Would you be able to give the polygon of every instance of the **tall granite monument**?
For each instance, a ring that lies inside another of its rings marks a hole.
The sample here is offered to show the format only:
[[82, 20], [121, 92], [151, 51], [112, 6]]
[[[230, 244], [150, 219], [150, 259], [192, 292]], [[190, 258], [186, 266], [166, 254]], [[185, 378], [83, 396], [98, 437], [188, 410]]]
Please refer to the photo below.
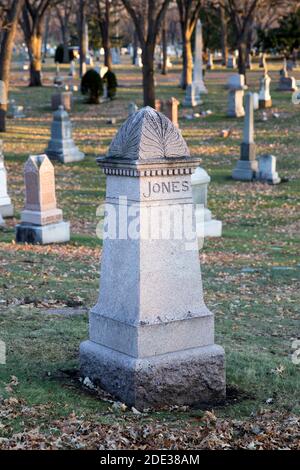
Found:
[[[119, 130], [111, 144], [106, 157], [99, 158], [98, 162], [107, 176], [105, 232], [101, 262], [101, 279], [99, 300], [90, 313], [89, 340], [82, 343], [80, 349], [81, 374], [99, 384], [123, 402], [139, 409], [164, 405], [196, 404], [223, 399], [225, 395], [225, 380], [224, 349], [214, 343], [214, 316], [204, 304], [191, 184], [191, 173], [199, 165], [200, 159], [190, 157], [189, 150], [179, 130], [162, 114], [147, 106], [129, 117]], [[180, 231], [175, 221], [184, 220]]]
[[240, 159], [232, 173], [233, 179], [250, 181], [254, 179], [258, 168], [258, 164], [256, 158], [256, 146], [254, 140], [254, 120], [253, 97], [252, 93], [248, 92], [246, 96], [246, 114], [244, 120], [243, 141], [241, 145]]
[[54, 167], [46, 155], [35, 155], [28, 158], [24, 168], [25, 190], [26, 194], [24, 210], [21, 213], [21, 224], [16, 226], [16, 241], [21, 242], [45, 244], [67, 242], [70, 238], [70, 233], [69, 222], [63, 221], [62, 210], [57, 208], [56, 200]]
[[202, 93], [207, 94], [207, 89], [204, 83], [203, 76], [203, 45], [202, 28], [202, 24], [199, 18], [196, 25], [195, 40], [194, 60], [193, 73], [193, 83], [196, 89], [196, 93], [201, 94]]
[[0, 213], [3, 218], [8, 217], [12, 217], [14, 214], [14, 208], [10, 198], [7, 191], [7, 174], [6, 169], [4, 163], [3, 146], [3, 142], [4, 141], [0, 140]]

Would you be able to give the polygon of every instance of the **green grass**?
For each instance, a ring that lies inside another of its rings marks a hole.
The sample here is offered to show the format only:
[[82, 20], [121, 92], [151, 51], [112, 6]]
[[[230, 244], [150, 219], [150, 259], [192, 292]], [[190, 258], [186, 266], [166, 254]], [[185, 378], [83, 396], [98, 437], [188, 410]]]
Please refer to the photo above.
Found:
[[[193, 154], [201, 155], [203, 167], [211, 174], [208, 205], [215, 217], [223, 221], [223, 238], [207, 240], [201, 255], [205, 299], [208, 306], [215, 314], [217, 342], [225, 347], [228, 394], [227, 404], [215, 407], [217, 414], [225, 417], [246, 418], [263, 408], [300, 413], [300, 366], [291, 362], [292, 340], [299, 337], [299, 294], [300, 290], [299, 229], [300, 186], [299, 181], [300, 116], [298, 108], [291, 103], [289, 94], [275, 92], [277, 73], [271, 66], [273, 104], [282, 117], [276, 119], [270, 116], [267, 122], [260, 121], [261, 111], [256, 112], [256, 141], [259, 152], [270, 152], [277, 156], [279, 174], [290, 178], [289, 182], [274, 187], [260, 184], [235, 182], [229, 177], [239, 155], [243, 121], [225, 117], [227, 96], [223, 86], [229, 72], [218, 70], [205, 74], [210, 95], [204, 96], [203, 109], [212, 109], [213, 115], [191, 121], [184, 120], [185, 109], [180, 109], [180, 126]], [[0, 339], [7, 343], [7, 365], [0, 365], [0, 395], [6, 398], [12, 395], [37, 409], [35, 415], [19, 415], [13, 420], [8, 419], [9, 430], [0, 428], [0, 437], [39, 423], [45, 427], [55, 419], [69, 415], [72, 411], [101, 423], [124, 422], [124, 415], [109, 411], [109, 403], [83, 389], [76, 377], [61, 371], [77, 371], [79, 343], [88, 337], [88, 310], [97, 300], [99, 284], [99, 257], [101, 244], [96, 235], [96, 208], [104, 201], [105, 181], [95, 162], [97, 156], [104, 153], [119, 125], [126, 118], [128, 101], [134, 100], [141, 106], [142, 95], [140, 71], [130, 66], [117, 66], [117, 74], [121, 87], [115, 102], [98, 106], [87, 106], [77, 94], [71, 115], [76, 143], [87, 155], [83, 162], [67, 165], [55, 163], [58, 205], [64, 210], [64, 218], [71, 221], [72, 237], [68, 246], [41, 248], [13, 245], [13, 226], [18, 221], [23, 204], [23, 165], [28, 155], [43, 152], [49, 138], [51, 120], [50, 99], [52, 92], [51, 79], [55, 67], [49, 63], [45, 69], [45, 87], [34, 90], [23, 85], [18, 72], [13, 73], [12, 97], [25, 106], [28, 118], [17, 121], [8, 121], [8, 132], [3, 135], [10, 190], [16, 209], [16, 220], [8, 222], [8, 228], [0, 233]], [[183, 427], [193, 417], [203, 414], [203, 410], [171, 411], [165, 410], [153, 413], [142, 419], [171, 423], [178, 419]], [[179, 67], [175, 66], [166, 79], [158, 75], [157, 97], [183, 97], [183, 92], [176, 86], [179, 79]], [[50, 308], [69, 308], [79, 307], [84, 310], [81, 314], [69, 317], [47, 313]], [[256, 70], [248, 73], [250, 89], [257, 89], [260, 72]], [[11, 376], [17, 376], [19, 383], [12, 392], [5, 390]], [[219, 131], [231, 127], [234, 133], [227, 139], [219, 138]], [[109, 116], [118, 116], [117, 127], [105, 124]]]

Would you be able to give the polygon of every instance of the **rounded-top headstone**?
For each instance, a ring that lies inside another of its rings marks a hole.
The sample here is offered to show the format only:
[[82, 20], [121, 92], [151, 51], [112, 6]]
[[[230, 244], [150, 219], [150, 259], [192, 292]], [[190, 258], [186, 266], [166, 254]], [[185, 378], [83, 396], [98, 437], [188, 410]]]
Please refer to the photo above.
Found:
[[181, 134], [180, 130], [163, 114], [154, 110], [154, 109], [148, 106], [143, 108], [129, 117], [120, 128], [111, 143], [106, 158], [110, 159], [113, 158], [134, 161], [142, 161], [146, 162], [157, 161], [165, 161], [165, 159], [178, 159], [183, 158], [185, 159], [190, 157], [190, 153], [186, 143]]

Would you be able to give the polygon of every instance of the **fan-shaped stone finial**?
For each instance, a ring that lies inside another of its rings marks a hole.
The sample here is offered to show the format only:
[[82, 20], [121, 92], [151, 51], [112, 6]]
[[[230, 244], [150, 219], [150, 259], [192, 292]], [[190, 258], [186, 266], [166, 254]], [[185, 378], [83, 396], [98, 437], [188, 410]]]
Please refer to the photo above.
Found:
[[167, 158], [179, 158], [190, 157], [190, 153], [186, 143], [181, 134], [180, 130], [176, 128], [170, 120], [164, 115], [147, 106], [130, 116], [120, 128], [112, 141], [107, 154], [108, 159], [112, 157], [130, 160], [139, 160], [146, 161], [161, 160]]

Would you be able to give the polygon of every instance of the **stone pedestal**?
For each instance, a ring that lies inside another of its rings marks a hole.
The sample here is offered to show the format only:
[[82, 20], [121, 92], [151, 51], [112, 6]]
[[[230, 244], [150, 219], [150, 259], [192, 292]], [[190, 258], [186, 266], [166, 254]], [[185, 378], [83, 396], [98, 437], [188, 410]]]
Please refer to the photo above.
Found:
[[184, 100], [183, 102], [183, 106], [188, 107], [194, 107], [198, 105], [202, 104], [202, 102], [200, 98], [200, 95], [197, 90], [194, 84], [194, 82], [186, 87], [186, 91]]
[[13, 217], [14, 213], [14, 209], [7, 191], [7, 173], [4, 165], [3, 144], [2, 140], [0, 140], [0, 213], [3, 218], [8, 217]]
[[59, 109], [59, 106], [63, 106], [66, 111], [71, 111], [72, 105], [72, 92], [67, 91], [59, 93], [56, 93], [51, 96], [51, 108], [54, 112], [55, 111]]
[[84, 154], [79, 151], [72, 138], [72, 128], [68, 113], [64, 110], [63, 106], [59, 106], [58, 110], [54, 112], [52, 125], [51, 128], [51, 138], [48, 144], [48, 147], [45, 152], [51, 160], [58, 160], [63, 163], [67, 163], [79, 161], [84, 158]]
[[202, 248], [205, 237], [220, 237], [222, 234], [222, 221], [212, 219], [211, 211], [207, 207], [207, 202], [208, 186], [211, 180], [211, 179], [207, 172], [202, 168], [198, 167], [191, 177], [193, 199], [195, 206], [196, 224], [199, 247]]
[[46, 155], [37, 155], [35, 156], [30, 156], [25, 165], [24, 170], [25, 188], [26, 194], [24, 210], [21, 213], [21, 224], [16, 226], [16, 241], [19, 242], [46, 244], [53, 243], [59, 243], [69, 241], [70, 237], [70, 233], [69, 222], [63, 221], [62, 210], [57, 208], [56, 204], [55, 183], [54, 168], [50, 161]]
[[270, 76], [266, 73], [261, 77], [260, 81], [259, 98], [259, 108], [262, 109], [272, 107], [272, 101], [270, 93], [270, 84], [271, 80]]
[[246, 98], [246, 111], [244, 123], [243, 140], [241, 147], [240, 159], [232, 173], [232, 178], [237, 180], [250, 181], [254, 179], [256, 175], [257, 170], [256, 151], [256, 146], [254, 140], [254, 121], [253, 98], [253, 93], [247, 93]]
[[[224, 349], [214, 344], [214, 316], [204, 305], [191, 186], [191, 173], [199, 163], [199, 159], [192, 159], [179, 130], [163, 115], [148, 107], [132, 115], [121, 127], [112, 142], [106, 158], [97, 159], [107, 176], [106, 199], [106, 234], [104, 238], [101, 262], [101, 279], [99, 300], [90, 313], [90, 338], [80, 346], [81, 373], [107, 390], [123, 402], [139, 409], [164, 405], [194, 405], [206, 402], [214, 402], [225, 398], [225, 378]], [[181, 236], [173, 234], [178, 230], [178, 219], [185, 219]], [[175, 221], [172, 226], [166, 225], [167, 221]]]
[[266, 182], [270, 184], [277, 184], [281, 182], [281, 179], [276, 171], [276, 157], [272, 155], [267, 154], [259, 157], [258, 162], [258, 169], [257, 178], [258, 180]]

